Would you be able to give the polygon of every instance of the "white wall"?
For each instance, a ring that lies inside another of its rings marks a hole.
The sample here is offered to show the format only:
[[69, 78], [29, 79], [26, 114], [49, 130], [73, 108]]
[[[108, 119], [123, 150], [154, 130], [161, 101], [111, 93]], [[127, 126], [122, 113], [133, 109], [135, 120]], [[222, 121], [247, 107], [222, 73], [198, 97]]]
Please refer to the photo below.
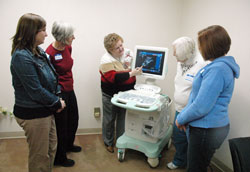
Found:
[[[100, 58], [104, 52], [103, 43], [103, 37], [110, 32], [116, 32], [124, 38], [126, 47], [133, 49], [136, 44], [146, 45], [161, 46], [170, 48], [170, 53], [168, 61], [169, 65], [169, 70], [166, 80], [157, 83], [163, 88], [163, 92], [173, 98], [174, 85], [173, 81], [176, 71], [176, 64], [175, 60], [172, 56], [171, 42], [180, 36], [186, 35], [196, 39], [198, 31], [212, 24], [218, 24], [225, 27], [232, 39], [232, 45], [229, 54], [234, 56], [241, 68], [241, 73], [240, 77], [236, 82], [234, 94], [229, 109], [229, 113], [231, 121], [231, 129], [228, 138], [230, 138], [250, 135], [250, 107], [250, 82], [248, 68], [250, 61], [250, 49], [248, 40], [250, 37], [250, 0], [135, 0], [70, 0], [45, 0], [41, 1], [29, 0], [0, 0], [0, 12], [1, 30], [0, 35], [1, 41], [0, 46], [1, 54], [0, 58], [1, 62], [0, 75], [1, 82], [0, 97], [0, 105], [6, 107], [11, 110], [14, 102], [13, 89], [11, 86], [11, 76], [9, 70], [11, 43], [10, 38], [14, 35], [17, 22], [20, 16], [27, 12], [37, 13], [45, 18], [47, 22], [47, 30], [49, 35], [42, 47], [46, 48], [53, 39], [50, 33], [50, 29], [54, 20], [64, 20], [72, 23], [76, 29], [75, 35], [76, 39], [73, 43], [73, 57], [76, 61], [73, 69], [75, 82], [75, 89], [78, 100], [80, 116], [79, 128], [101, 128], [101, 121], [93, 118], [93, 107], [101, 107], [100, 76], [98, 70]], [[215, 157], [232, 169], [232, 163], [227, 140], [215, 155]], [[14, 120], [7, 117], [0, 117], [0, 132], [21, 131]]]
[[[11, 85], [11, 77], [9, 69], [11, 45], [11, 38], [14, 34], [19, 17], [25, 13], [30, 12], [38, 14], [45, 18], [47, 22], [47, 28], [48, 36], [42, 47], [45, 48], [54, 40], [50, 33], [52, 24], [56, 20], [62, 20], [70, 22], [76, 27], [75, 35], [76, 39], [73, 43], [73, 57], [75, 60], [73, 71], [75, 83], [75, 89], [78, 101], [80, 115], [79, 126], [80, 129], [89, 128], [101, 128], [101, 120], [96, 120], [93, 115], [93, 111], [94, 107], [101, 107], [100, 75], [98, 69], [101, 56], [104, 54], [103, 39], [108, 33], [115, 32], [121, 35], [124, 39], [125, 47], [133, 49], [136, 44], [167, 47], [171, 48], [170, 46], [172, 42], [179, 34], [181, 0], [93, 0], [45, 0], [41, 1], [29, 0], [0, 0], [0, 12], [1, 30], [0, 35], [1, 41], [0, 46], [1, 58], [0, 78], [1, 78], [0, 101], [0, 106], [7, 107], [10, 111], [14, 103], [14, 91]], [[173, 93], [173, 80], [175, 73], [176, 64], [175, 59], [170, 56], [169, 60], [169, 74], [164, 81], [159, 82], [165, 93], [172, 97]], [[15, 120], [0, 116], [0, 132], [23, 131], [16, 123]], [[169, 53], [172, 54], [172, 49]]]
[[250, 136], [250, 107], [250, 81], [249, 77], [250, 51], [250, 46], [249, 42], [250, 34], [250, 24], [249, 20], [250, 16], [250, 0], [190, 0], [186, 1], [184, 0], [183, 16], [181, 26], [182, 24], [182, 29], [181, 33], [184, 35], [189, 35], [193, 37], [197, 38], [197, 32], [202, 29], [210, 25], [218, 24], [224, 27], [228, 32], [232, 40], [231, 48], [228, 54], [234, 56], [241, 69], [240, 74], [240, 78], [236, 81], [235, 88], [231, 103], [229, 107], [229, 114], [231, 123], [229, 136], [220, 149], [216, 152], [215, 157], [221, 161], [226, 165], [232, 169], [232, 165], [230, 152], [228, 143], [228, 139], [236, 137], [241, 137]]

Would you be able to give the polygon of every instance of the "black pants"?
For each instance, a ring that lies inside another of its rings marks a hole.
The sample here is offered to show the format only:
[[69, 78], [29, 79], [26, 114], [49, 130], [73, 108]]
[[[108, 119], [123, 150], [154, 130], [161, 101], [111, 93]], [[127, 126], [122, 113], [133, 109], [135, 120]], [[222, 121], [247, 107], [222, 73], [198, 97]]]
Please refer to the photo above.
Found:
[[207, 172], [207, 168], [209, 165], [212, 157], [215, 152], [221, 145], [225, 139], [228, 134], [229, 130], [229, 125], [226, 126], [217, 128], [207, 128], [209, 129], [203, 128], [199, 128], [190, 126], [189, 134], [188, 151], [188, 155], [187, 159], [188, 163], [187, 172]]
[[62, 112], [55, 114], [55, 118], [57, 133], [58, 144], [57, 148], [57, 152], [55, 158], [55, 162], [60, 162], [58, 163], [65, 161], [67, 158], [66, 153], [68, 148], [72, 147], [75, 139], [75, 135], [78, 127], [78, 122], [79, 118], [77, 100], [74, 91], [69, 91], [71, 92], [62, 92], [62, 98], [65, 102], [66, 103], [66, 107]]

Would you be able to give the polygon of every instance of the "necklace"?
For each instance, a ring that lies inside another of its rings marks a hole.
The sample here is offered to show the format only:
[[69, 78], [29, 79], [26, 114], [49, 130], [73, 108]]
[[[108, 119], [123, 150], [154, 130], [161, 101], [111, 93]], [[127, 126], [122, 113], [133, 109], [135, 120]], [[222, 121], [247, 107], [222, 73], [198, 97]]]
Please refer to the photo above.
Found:
[[183, 64], [181, 64], [182, 72], [182, 76], [196, 64], [197, 64], [197, 61], [193, 62], [195, 63], [189, 65]]

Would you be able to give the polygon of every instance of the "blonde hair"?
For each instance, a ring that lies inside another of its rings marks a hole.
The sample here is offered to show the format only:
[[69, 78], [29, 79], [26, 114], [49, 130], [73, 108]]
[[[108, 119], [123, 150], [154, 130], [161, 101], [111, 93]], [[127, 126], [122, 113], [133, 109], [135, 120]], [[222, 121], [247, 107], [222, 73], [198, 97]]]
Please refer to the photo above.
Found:
[[176, 58], [180, 61], [184, 61], [195, 57], [196, 50], [195, 47], [195, 42], [192, 38], [186, 37], [181, 37], [177, 39], [171, 44], [175, 47], [176, 53]]
[[117, 34], [115, 33], [112, 33], [108, 34], [106, 37], [105, 35], [104, 42], [104, 46], [106, 50], [110, 53], [114, 48], [117, 42], [121, 40], [123, 43], [123, 38]]

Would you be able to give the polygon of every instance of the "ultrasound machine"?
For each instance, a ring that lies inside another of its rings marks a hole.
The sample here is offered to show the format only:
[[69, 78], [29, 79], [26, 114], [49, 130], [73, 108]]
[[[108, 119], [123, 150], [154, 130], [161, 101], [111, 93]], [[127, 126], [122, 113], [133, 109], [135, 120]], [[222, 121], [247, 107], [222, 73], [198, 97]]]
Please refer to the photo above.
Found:
[[125, 149], [131, 149], [142, 152], [147, 156], [147, 160], [151, 168], [156, 168], [159, 164], [159, 160], [162, 151], [165, 146], [170, 147], [173, 128], [170, 122], [170, 108], [172, 101], [168, 96], [161, 93], [161, 88], [155, 85], [155, 81], [164, 79], [167, 72], [167, 65], [168, 49], [163, 47], [141, 46], [135, 46], [135, 57], [133, 58], [132, 69], [134, 68], [143, 66], [142, 71], [142, 77], [145, 77], [145, 83], [135, 85], [135, 89], [118, 93], [113, 96], [111, 102], [115, 105], [126, 109], [125, 129], [125, 133], [117, 139], [116, 146], [118, 149], [118, 159], [121, 163], [125, 157]]

